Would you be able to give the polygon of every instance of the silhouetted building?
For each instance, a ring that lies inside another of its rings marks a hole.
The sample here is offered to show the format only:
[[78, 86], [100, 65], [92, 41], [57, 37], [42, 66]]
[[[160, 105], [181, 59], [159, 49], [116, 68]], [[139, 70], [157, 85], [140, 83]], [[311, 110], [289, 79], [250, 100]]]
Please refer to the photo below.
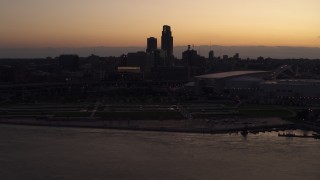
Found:
[[267, 71], [230, 71], [226, 72], [216, 73], [202, 75], [200, 76], [196, 76], [194, 81], [195, 89], [194, 89], [197, 94], [207, 93], [207, 92], [219, 95], [225, 95], [229, 97], [231, 95], [241, 95], [249, 97], [254, 95], [258, 95], [259, 91], [259, 83], [263, 82], [263, 78], [269, 75], [271, 73]]
[[209, 53], [209, 60], [213, 60], [214, 58], [214, 51], [211, 50]]
[[115, 79], [119, 81], [119, 80], [124, 81], [138, 81], [143, 80], [144, 76], [142, 72], [141, 71], [140, 67], [118, 67], [118, 72]]
[[223, 55], [223, 60], [228, 60], [229, 59], [228, 55]]
[[120, 67], [119, 65], [118, 70], [118, 72], [121, 73], [141, 73], [141, 71], [140, 67]]
[[185, 65], [189, 68], [189, 75], [191, 76], [203, 74], [205, 71], [206, 64], [205, 59], [205, 58], [197, 54], [197, 51], [190, 49], [190, 45], [189, 45], [187, 50], [182, 53], [182, 60]]
[[190, 45], [188, 45], [188, 49], [182, 53], [182, 59], [184, 63], [188, 66], [195, 66], [197, 57], [198, 57], [197, 51], [194, 50], [190, 48]]
[[74, 71], [78, 70], [79, 68], [79, 57], [76, 55], [62, 55], [60, 56], [59, 57], [59, 65], [63, 70]]
[[188, 45], [188, 49], [182, 53], [182, 59], [184, 63], [185, 64], [190, 67], [204, 67], [205, 65], [205, 59], [202, 57], [198, 55], [196, 50], [190, 49], [190, 45]]
[[239, 53], [236, 53], [233, 57], [233, 59], [238, 60], [240, 59]]
[[256, 59], [259, 61], [263, 61], [264, 59], [264, 57], [260, 56]]
[[135, 53], [128, 53], [127, 58], [127, 66], [130, 67], [140, 67], [141, 70], [144, 71], [146, 67], [147, 55], [145, 52], [137, 52]]
[[153, 37], [151, 37], [147, 39], [147, 47], [146, 51], [149, 55], [150, 54], [155, 51], [157, 50], [157, 39]]
[[154, 67], [161, 67], [166, 66], [167, 62], [166, 64], [166, 52], [163, 50], [159, 50], [159, 49], [155, 51], [154, 50], [153, 57]]
[[187, 82], [189, 79], [189, 71], [187, 67], [180, 67], [176, 66], [174, 67], [161, 67], [153, 68], [151, 72], [152, 78], [153, 80], [158, 81], [172, 81]]
[[164, 25], [163, 28], [161, 40], [161, 49], [165, 51], [166, 51], [167, 55], [168, 58], [172, 58], [173, 56], [173, 39], [171, 29], [171, 27], [167, 25]]

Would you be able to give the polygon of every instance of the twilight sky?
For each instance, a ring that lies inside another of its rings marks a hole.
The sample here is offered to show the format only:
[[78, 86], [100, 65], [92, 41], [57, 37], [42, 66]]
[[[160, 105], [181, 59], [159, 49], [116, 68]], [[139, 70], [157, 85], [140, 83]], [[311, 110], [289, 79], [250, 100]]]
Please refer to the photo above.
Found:
[[212, 44], [228, 46], [232, 45], [239, 46], [257, 45], [272, 46], [293, 46], [320, 47], [320, 0], [0, 0], [0, 47], [7, 48], [72, 47], [113, 46], [145, 46], [147, 36], [161, 37], [162, 25], [167, 24], [172, 27], [175, 45], [182, 45], [193, 44], [197, 45]]

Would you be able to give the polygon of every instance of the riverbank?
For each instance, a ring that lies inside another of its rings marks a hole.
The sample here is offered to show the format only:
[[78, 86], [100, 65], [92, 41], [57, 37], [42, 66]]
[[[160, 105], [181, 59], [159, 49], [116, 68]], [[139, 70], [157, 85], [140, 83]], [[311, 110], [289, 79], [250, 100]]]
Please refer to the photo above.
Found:
[[41, 118], [27, 118], [0, 118], [0, 124], [9, 124], [24, 125], [41, 126], [64, 127], [93, 128], [114, 129], [127, 130], [150, 131], [178, 132], [201, 133], [232, 133], [242, 131], [248, 131], [252, 133], [265, 132], [265, 131], [284, 130], [299, 128], [296, 124], [274, 117], [275, 118], [235, 118], [213, 119], [209, 120], [205, 119], [189, 120], [106, 120], [98, 118]]

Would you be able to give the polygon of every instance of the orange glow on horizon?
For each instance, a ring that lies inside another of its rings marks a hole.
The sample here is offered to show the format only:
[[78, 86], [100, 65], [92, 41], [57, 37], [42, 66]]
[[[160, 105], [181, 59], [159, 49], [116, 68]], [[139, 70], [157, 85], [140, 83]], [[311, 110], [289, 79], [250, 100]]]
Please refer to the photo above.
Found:
[[164, 0], [160, 2], [155, 0], [146, 1], [142, 0], [136, 0], [134, 5], [131, 0], [112, 1], [108, 0], [95, 0], [91, 1], [79, 0], [76, 5], [70, 0], [43, 1], [33, 0], [22, 2], [15, 0], [5, 0], [0, 3], [1, 21], [0, 32], [0, 47], [77, 47], [110, 46], [114, 47], [125, 46], [146, 46], [146, 39], [151, 36], [158, 38], [158, 47], [160, 42], [162, 25], [167, 24], [172, 27], [175, 46], [191, 44], [200, 45], [225, 45], [248, 46], [260, 45], [269, 46], [293, 46], [320, 47], [320, 10], [320, 0], [281, 0], [263, 0], [259, 1], [253, 0], [227, 0], [223, 2], [216, 0], [200, 0], [196, 2], [191, 0], [177, 1]]

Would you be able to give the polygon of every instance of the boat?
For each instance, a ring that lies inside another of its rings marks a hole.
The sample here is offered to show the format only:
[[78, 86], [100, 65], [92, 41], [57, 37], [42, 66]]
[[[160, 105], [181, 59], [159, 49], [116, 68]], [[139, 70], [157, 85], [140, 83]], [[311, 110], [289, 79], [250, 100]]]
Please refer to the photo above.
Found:
[[304, 138], [313, 138], [317, 139], [320, 138], [320, 135], [315, 136], [314, 133], [312, 136], [304, 135], [298, 135], [291, 133], [284, 133], [282, 134], [278, 133], [278, 136], [281, 137], [289, 137]]

